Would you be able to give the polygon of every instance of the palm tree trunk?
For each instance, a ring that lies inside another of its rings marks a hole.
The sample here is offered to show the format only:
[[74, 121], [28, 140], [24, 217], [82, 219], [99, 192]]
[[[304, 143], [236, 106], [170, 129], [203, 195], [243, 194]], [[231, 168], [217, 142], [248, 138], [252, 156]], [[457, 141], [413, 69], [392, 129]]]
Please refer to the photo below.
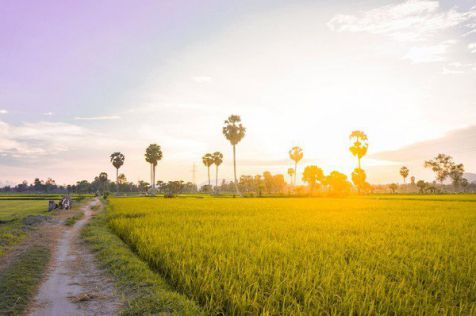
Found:
[[116, 193], [119, 193], [119, 189], [118, 174], [118, 170], [120, 169], [116, 168]]
[[208, 172], [208, 186], [211, 186], [210, 177], [210, 166], [207, 166]]
[[236, 171], [236, 149], [234, 144], [233, 147], [233, 158], [234, 176], [234, 182], [235, 190], [237, 194], [240, 194], [240, 192], [238, 188], [237, 178]]
[[295, 161], [295, 165], [294, 180], [294, 184], [292, 185], [296, 186], [297, 172], [297, 161]]
[[155, 191], [156, 184], [155, 182], [156, 176], [156, 167], [154, 164], [153, 169], [153, 178], [152, 187]]
[[361, 159], [362, 158], [358, 157], [358, 168], [361, 169]]
[[218, 164], [216, 167], [216, 182], [215, 186], [217, 191], [218, 191]]

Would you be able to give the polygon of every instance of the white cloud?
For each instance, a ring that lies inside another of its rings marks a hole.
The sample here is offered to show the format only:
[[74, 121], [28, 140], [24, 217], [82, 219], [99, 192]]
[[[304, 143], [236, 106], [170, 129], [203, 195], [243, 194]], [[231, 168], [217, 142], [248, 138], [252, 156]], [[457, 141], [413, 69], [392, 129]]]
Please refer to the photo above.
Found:
[[401, 41], [420, 41], [429, 39], [439, 32], [457, 26], [462, 26], [471, 32], [475, 25], [471, 23], [476, 17], [476, 6], [465, 12], [456, 11], [454, 8], [447, 11], [440, 10], [438, 1], [422, 0], [409, 0], [402, 3], [388, 5], [360, 13], [355, 15], [345, 14], [339, 14], [333, 17], [328, 23], [328, 27], [332, 30], [340, 32], [367, 32], [373, 34], [382, 34]]
[[439, 44], [430, 46], [412, 47], [409, 50], [404, 56], [403, 58], [411, 61], [414, 63], [423, 63], [440, 62], [446, 60], [446, 54], [449, 46], [453, 45], [455, 41], [447, 41]]
[[194, 81], [198, 83], [208, 83], [212, 81], [212, 77], [208, 76], [195, 76], [191, 79]]
[[89, 120], [93, 121], [100, 120], [116, 120], [121, 119], [121, 117], [116, 115], [112, 115], [114, 116], [103, 116], [85, 117], [75, 117], [75, 120]]
[[11, 125], [0, 120], [0, 155], [16, 158], [24, 158], [30, 156], [39, 156], [54, 155], [66, 151], [71, 147], [84, 138], [93, 135], [81, 127], [65, 123], [57, 122], [47, 122], [25, 123], [18, 125]]
[[4, 109], [0, 109], [0, 114], [7, 114], [8, 112], [8, 111]]
[[471, 53], [476, 53], [476, 42], [474, 43], [472, 43], [468, 44], [468, 48]]
[[46, 112], [44, 113], [43, 114], [43, 115], [48, 116], [52, 116], [55, 114], [52, 112]]

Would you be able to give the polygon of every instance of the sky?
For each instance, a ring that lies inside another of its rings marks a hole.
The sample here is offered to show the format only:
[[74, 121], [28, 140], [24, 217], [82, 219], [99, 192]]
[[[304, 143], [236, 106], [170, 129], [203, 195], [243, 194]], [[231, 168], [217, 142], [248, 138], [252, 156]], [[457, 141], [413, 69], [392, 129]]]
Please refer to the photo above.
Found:
[[362, 163], [371, 183], [402, 182], [397, 171], [403, 165], [409, 166], [411, 175], [428, 180], [432, 179], [431, 171], [423, 169], [423, 162], [443, 151], [464, 164], [467, 172], [476, 172], [476, 0], [444, 1], [421, 0], [399, 1], [310, 1], [300, 0], [226, 1], [182, 0], [166, 1], [89, 1], [31, 1], [2, 0], [0, 14], [0, 185], [51, 177], [58, 183], [72, 183], [81, 179], [91, 180], [101, 172], [116, 173], [109, 161], [110, 152], [121, 151], [127, 158], [121, 170], [130, 181], [149, 180], [149, 167], [144, 160], [144, 149], [153, 142], [161, 145], [164, 157], [157, 169], [158, 180], [191, 180], [194, 163], [197, 183], [206, 182], [206, 170], [200, 159], [207, 152], [220, 151], [225, 155], [219, 178], [232, 179], [232, 149], [221, 132], [224, 120], [231, 114], [239, 114], [248, 132], [237, 148], [238, 175], [261, 173], [266, 170], [284, 174], [291, 165], [287, 151], [296, 144], [304, 149], [304, 159], [300, 168], [312, 164], [322, 167], [326, 173], [336, 169], [349, 175], [356, 166], [356, 159], [348, 152], [350, 131], [363, 129], [369, 137], [369, 151]]

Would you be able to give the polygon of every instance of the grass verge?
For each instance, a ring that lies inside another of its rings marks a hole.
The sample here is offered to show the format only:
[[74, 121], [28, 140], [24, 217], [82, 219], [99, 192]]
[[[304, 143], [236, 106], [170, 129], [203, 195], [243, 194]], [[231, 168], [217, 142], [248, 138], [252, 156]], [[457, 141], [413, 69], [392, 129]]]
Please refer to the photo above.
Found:
[[123, 295], [126, 304], [122, 314], [125, 315], [150, 315], [165, 314], [188, 315], [201, 315], [203, 313], [196, 303], [173, 290], [159, 274], [155, 272], [143, 261], [136, 256], [122, 240], [109, 229], [106, 220], [105, 211], [102, 211], [88, 223], [82, 232], [82, 236], [91, 247], [99, 261], [101, 265], [113, 275], [116, 285]]
[[22, 254], [5, 270], [0, 275], [0, 315], [17, 315], [23, 313], [32, 297], [37, 286], [40, 282], [49, 260], [50, 256], [50, 252], [48, 248], [41, 246], [32, 246]]

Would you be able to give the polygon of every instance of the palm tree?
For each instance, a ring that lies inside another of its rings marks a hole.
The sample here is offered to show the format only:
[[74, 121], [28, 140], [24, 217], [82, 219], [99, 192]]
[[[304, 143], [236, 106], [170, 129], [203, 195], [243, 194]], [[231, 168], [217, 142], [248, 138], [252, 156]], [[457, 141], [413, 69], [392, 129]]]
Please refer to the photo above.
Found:
[[151, 167], [151, 181], [152, 189], [155, 189], [155, 170], [158, 162], [162, 159], [163, 155], [160, 146], [156, 144], [150, 144], [147, 148], [145, 154], [145, 158], [146, 162], [150, 163]]
[[222, 129], [222, 132], [226, 139], [229, 141], [233, 148], [233, 156], [234, 178], [234, 184], [236, 192], [239, 194], [237, 183], [238, 183], [236, 169], [236, 145], [245, 137], [246, 128], [241, 124], [241, 120], [240, 116], [236, 115], [232, 115], [223, 123], [225, 124]]
[[303, 156], [303, 152], [302, 148], [298, 147], [299, 146], [294, 146], [289, 152], [289, 156], [291, 160], [292, 160], [295, 162], [294, 175], [294, 185], [296, 185], [297, 166], [297, 165], [301, 159], [302, 161]]
[[288, 171], [287, 172], [290, 177], [290, 182], [292, 185], [293, 181], [293, 177], [295, 173], [295, 170], [292, 168], [288, 168]]
[[218, 191], [218, 169], [221, 164], [222, 164], [223, 160], [223, 154], [220, 152], [215, 152], [214, 151], [213, 156], [214, 163], [216, 167], [216, 185], [215, 185]]
[[207, 167], [208, 171], [208, 184], [210, 187], [210, 167], [214, 162], [214, 157], [209, 152], [202, 157], [202, 161], [205, 166]]
[[400, 175], [402, 176], [404, 183], [405, 185], [406, 183], [406, 178], [407, 178], [409, 174], [409, 170], [406, 166], [402, 166], [400, 170]]
[[115, 152], [110, 155], [110, 160], [113, 165], [116, 169], [116, 183], [117, 187], [116, 190], [118, 193], [119, 189], [119, 185], [118, 176], [119, 176], [118, 172], [119, 168], [123, 165], [125, 160], [125, 156], [120, 152]]
[[316, 187], [318, 183], [323, 183], [325, 179], [325, 176], [322, 169], [314, 165], [310, 165], [312, 166], [307, 166], [304, 170], [302, 179], [303, 181], [308, 183], [310, 187], [310, 189], [309, 193], [311, 194], [314, 192], [314, 188]]
[[367, 144], [368, 139], [366, 134], [362, 131], [353, 131], [349, 137], [353, 142], [352, 146], [349, 149], [353, 156], [356, 156], [358, 159], [358, 169], [361, 169], [361, 158], [366, 155], [368, 148], [368, 142]]

